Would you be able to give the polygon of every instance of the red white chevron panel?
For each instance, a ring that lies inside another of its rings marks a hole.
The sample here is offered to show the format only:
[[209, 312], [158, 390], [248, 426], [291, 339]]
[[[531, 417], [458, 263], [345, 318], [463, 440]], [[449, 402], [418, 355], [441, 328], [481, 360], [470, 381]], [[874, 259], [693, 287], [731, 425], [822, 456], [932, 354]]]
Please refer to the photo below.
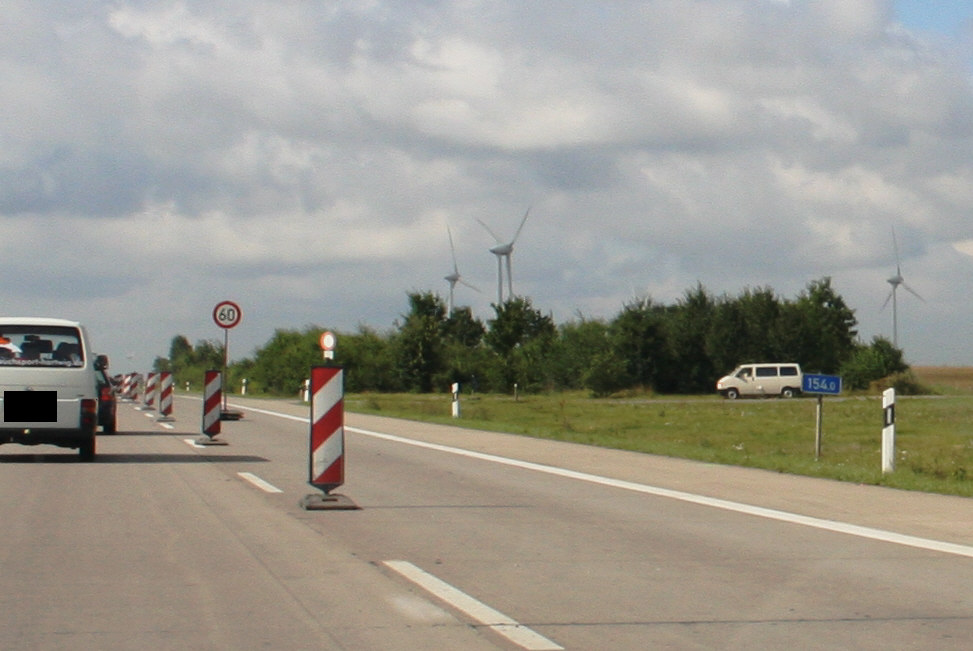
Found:
[[221, 432], [222, 377], [221, 372], [216, 370], [207, 370], [205, 375], [202, 432], [211, 438]]
[[167, 417], [171, 415], [173, 406], [173, 380], [171, 372], [160, 372], [160, 391], [159, 412], [163, 417]]
[[310, 470], [310, 484], [326, 493], [344, 483], [343, 371], [343, 367], [334, 366], [315, 366], [311, 370]]

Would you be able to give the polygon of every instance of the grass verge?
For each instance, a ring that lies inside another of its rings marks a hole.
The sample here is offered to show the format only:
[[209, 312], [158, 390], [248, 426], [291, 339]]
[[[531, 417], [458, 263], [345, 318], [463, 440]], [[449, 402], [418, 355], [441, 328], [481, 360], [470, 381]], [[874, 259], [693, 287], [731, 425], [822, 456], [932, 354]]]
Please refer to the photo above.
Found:
[[[881, 473], [882, 398], [875, 396], [824, 398], [822, 452], [819, 460], [814, 457], [816, 400], [812, 398], [727, 401], [716, 397], [595, 400], [582, 393], [521, 396], [482, 395], [462, 397], [462, 418], [452, 419], [450, 394], [350, 394], [345, 397], [346, 410], [425, 421], [717, 463], [761, 468], [774, 471], [913, 490], [973, 497], [973, 395], [959, 387], [946, 395], [896, 398], [896, 470], [888, 474]], [[973, 369], [961, 381], [973, 381]]]

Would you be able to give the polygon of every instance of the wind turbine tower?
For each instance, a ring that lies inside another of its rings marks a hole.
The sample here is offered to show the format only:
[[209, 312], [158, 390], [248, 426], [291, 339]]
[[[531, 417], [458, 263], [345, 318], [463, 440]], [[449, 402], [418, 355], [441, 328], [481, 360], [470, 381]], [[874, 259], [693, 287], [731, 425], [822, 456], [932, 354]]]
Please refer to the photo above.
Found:
[[916, 297], [925, 303], [925, 300], [919, 294], [906, 284], [901, 272], [896, 236], [893, 228], [892, 230], [893, 242], [896, 264], [896, 274], [886, 280], [891, 286], [891, 290], [882, 307], [884, 309], [891, 299], [892, 305], [893, 335], [893, 345], [898, 349], [897, 334], [897, 288], [901, 286]]
[[447, 315], [452, 315], [454, 304], [454, 290], [457, 283], [460, 283], [478, 292], [481, 291], [463, 280], [459, 272], [455, 254], [455, 248], [449, 227], [447, 224], [447, 230], [449, 238], [450, 247], [453, 265], [453, 272], [443, 278], [449, 283], [449, 293]]
[[482, 221], [478, 219], [477, 220], [497, 242], [497, 246], [490, 249], [490, 252], [497, 256], [498, 266], [498, 305], [503, 304], [503, 277], [504, 257], [506, 260], [506, 272], [508, 288], [508, 299], [513, 296], [512, 273], [511, 256], [514, 245], [528, 217], [530, 208], [528, 208], [514, 236], [509, 243], [503, 243], [501, 239]]

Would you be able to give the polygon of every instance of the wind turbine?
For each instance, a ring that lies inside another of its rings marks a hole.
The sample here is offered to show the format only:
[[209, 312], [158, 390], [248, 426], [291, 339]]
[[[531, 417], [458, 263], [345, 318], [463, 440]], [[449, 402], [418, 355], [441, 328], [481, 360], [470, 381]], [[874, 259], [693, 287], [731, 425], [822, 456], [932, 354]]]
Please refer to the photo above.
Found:
[[499, 237], [482, 221], [478, 219], [477, 220], [497, 242], [497, 246], [490, 249], [490, 252], [497, 256], [498, 264], [498, 305], [502, 305], [503, 301], [503, 261], [506, 257], [506, 271], [508, 287], [508, 298], [513, 296], [511, 257], [514, 245], [527, 219], [530, 209], [528, 208], [514, 236], [509, 243], [503, 243]]
[[453, 311], [454, 299], [454, 290], [457, 283], [460, 283], [480, 293], [479, 289], [462, 280], [462, 278], [459, 272], [455, 254], [455, 250], [449, 226], [447, 224], [447, 228], [453, 264], [453, 272], [443, 278], [449, 283], [449, 295], [447, 315], [451, 315]]
[[916, 297], [925, 303], [925, 300], [919, 294], [906, 284], [901, 272], [896, 236], [893, 227], [892, 231], [893, 241], [896, 263], [896, 274], [886, 280], [891, 285], [891, 289], [890, 293], [881, 307], [884, 309], [891, 299], [892, 305], [893, 329], [893, 345], [898, 349], [897, 336], [897, 288], [901, 286]]

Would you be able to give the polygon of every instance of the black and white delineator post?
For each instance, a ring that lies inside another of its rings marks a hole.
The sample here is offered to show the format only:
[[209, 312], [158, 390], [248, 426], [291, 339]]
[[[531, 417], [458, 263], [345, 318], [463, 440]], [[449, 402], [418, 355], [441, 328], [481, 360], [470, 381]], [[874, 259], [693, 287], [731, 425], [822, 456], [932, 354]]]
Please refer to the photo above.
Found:
[[344, 447], [343, 372], [342, 366], [315, 366], [311, 368], [310, 389], [309, 483], [324, 493], [306, 495], [299, 504], [306, 510], [350, 510], [360, 508], [345, 496], [330, 492], [344, 483], [345, 452]]
[[460, 389], [460, 385], [457, 381], [457, 383], [452, 383], [451, 387], [452, 395], [452, 418], [460, 418], [460, 404], [459, 397]]
[[883, 474], [894, 472], [895, 460], [895, 388], [888, 388], [883, 393], [883, 419], [882, 442], [882, 470]]
[[201, 437], [195, 442], [199, 445], [228, 445], [225, 441], [214, 438], [221, 433], [221, 429], [223, 396], [222, 391], [222, 373], [217, 370], [207, 370], [205, 374], [202, 419], [202, 432], [205, 436]]

